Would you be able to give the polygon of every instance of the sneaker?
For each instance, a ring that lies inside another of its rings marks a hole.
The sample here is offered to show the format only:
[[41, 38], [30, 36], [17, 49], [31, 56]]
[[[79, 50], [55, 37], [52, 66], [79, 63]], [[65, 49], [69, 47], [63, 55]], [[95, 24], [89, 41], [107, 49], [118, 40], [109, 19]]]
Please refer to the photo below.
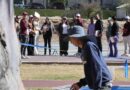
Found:
[[127, 53], [125, 53], [120, 56], [127, 56]]

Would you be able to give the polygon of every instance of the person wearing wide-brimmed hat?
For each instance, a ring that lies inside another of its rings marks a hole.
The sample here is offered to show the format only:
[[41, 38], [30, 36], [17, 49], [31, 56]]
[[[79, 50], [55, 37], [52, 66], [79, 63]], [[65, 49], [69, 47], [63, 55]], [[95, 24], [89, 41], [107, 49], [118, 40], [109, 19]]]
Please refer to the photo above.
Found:
[[89, 36], [85, 35], [85, 33], [83, 27], [79, 26], [73, 26], [69, 31], [69, 38], [70, 42], [76, 46], [80, 47], [81, 49], [82, 47], [82, 51], [81, 58], [83, 62], [84, 66], [85, 78], [81, 79], [80, 80], [79, 82], [75, 83], [71, 86], [71, 90], [78, 90], [83, 86], [84, 86], [88, 85], [90, 89], [97, 90], [111, 90], [112, 85], [111, 82], [112, 78], [110, 73], [108, 69], [105, 61], [102, 55], [100, 50], [97, 45], [96, 40], [97, 39], [93, 36]]
[[[39, 40], [40, 30], [41, 29], [40, 24], [40, 20], [39, 22], [40, 18], [40, 14], [37, 12], [35, 12], [34, 14], [33, 27], [34, 25], [35, 35], [35, 40], [34, 44], [37, 45], [39, 44]], [[39, 54], [38, 49], [37, 47], [34, 47], [34, 54], [37, 55]]]

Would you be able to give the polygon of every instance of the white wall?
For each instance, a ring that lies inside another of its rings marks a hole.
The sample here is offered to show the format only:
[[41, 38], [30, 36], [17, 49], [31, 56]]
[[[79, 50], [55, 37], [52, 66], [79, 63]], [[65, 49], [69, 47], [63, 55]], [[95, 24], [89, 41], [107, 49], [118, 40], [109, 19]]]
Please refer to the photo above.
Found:
[[125, 8], [117, 8], [116, 13], [117, 18], [124, 18], [126, 16], [126, 12]]

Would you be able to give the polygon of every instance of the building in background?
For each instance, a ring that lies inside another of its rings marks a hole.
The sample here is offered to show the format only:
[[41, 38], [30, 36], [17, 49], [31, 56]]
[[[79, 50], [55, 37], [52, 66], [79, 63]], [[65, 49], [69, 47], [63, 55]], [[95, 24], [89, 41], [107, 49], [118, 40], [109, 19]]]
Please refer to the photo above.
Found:
[[126, 17], [128, 15], [130, 15], [130, 6], [129, 8], [130, 4], [123, 4], [117, 7], [116, 8], [116, 15], [118, 19], [122, 19]]

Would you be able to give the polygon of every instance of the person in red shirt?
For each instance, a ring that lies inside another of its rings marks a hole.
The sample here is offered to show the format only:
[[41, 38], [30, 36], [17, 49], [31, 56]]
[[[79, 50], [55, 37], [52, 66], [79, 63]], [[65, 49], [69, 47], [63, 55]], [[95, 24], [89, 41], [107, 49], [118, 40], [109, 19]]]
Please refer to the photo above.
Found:
[[129, 48], [129, 50], [128, 54], [130, 54], [130, 39], [129, 41], [130, 37], [130, 17], [128, 16], [125, 17], [126, 21], [123, 28], [123, 33], [122, 37], [123, 35], [124, 47], [124, 52], [123, 56], [127, 56], [127, 44]]
[[[21, 28], [19, 35], [19, 39], [21, 43], [28, 43], [29, 34], [28, 27], [28, 23], [27, 19], [28, 13], [27, 12], [23, 12], [21, 21], [20, 22], [20, 30]], [[23, 59], [28, 57], [26, 56], [25, 55], [25, 54], [27, 46], [21, 45], [21, 58], [23, 58]]]

